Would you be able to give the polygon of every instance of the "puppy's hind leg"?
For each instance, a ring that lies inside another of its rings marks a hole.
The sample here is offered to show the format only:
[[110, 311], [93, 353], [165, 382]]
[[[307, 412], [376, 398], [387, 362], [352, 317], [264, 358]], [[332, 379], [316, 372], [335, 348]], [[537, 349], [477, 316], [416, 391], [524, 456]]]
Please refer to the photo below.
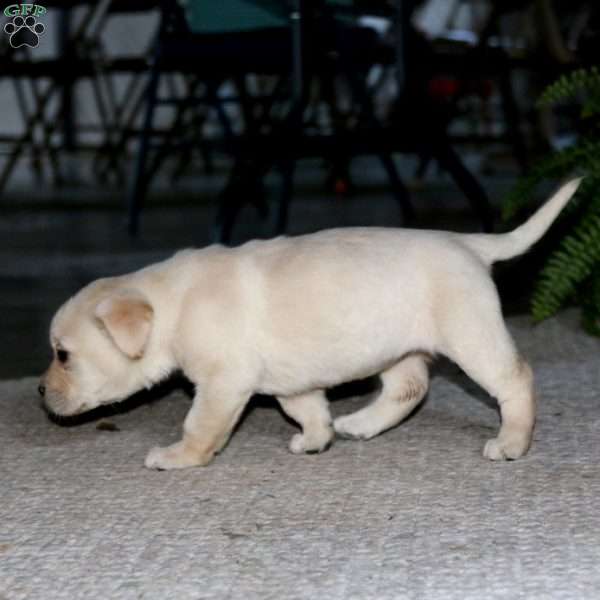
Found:
[[234, 387], [228, 382], [220, 380], [203, 386], [201, 390], [197, 390], [192, 406], [185, 419], [182, 440], [167, 447], [155, 447], [148, 453], [145, 463], [145, 467], [163, 470], [178, 469], [193, 466], [206, 466], [226, 444], [233, 429], [250, 397], [250, 393]]
[[334, 421], [334, 428], [337, 434], [342, 437], [354, 439], [369, 439], [396, 425], [409, 415], [425, 396], [428, 388], [428, 371], [426, 357], [421, 354], [410, 354], [380, 375], [383, 387], [379, 395], [371, 404], [352, 414], [339, 417]]
[[486, 315], [476, 310], [469, 311], [469, 321], [463, 321], [460, 330], [456, 330], [447, 355], [461, 367], [467, 375], [479, 384], [492, 396], [499, 402], [502, 423], [498, 436], [488, 441], [483, 452], [485, 457], [492, 460], [516, 459], [524, 455], [529, 448], [535, 423], [535, 397], [532, 371], [528, 364], [519, 356], [498, 308], [497, 312], [487, 311]]
[[291, 440], [289, 446], [291, 452], [296, 454], [305, 453], [320, 453], [329, 447], [333, 438], [333, 433], [328, 403], [323, 390], [318, 390], [291, 397], [277, 397], [284, 412], [302, 427], [303, 432], [294, 435]]

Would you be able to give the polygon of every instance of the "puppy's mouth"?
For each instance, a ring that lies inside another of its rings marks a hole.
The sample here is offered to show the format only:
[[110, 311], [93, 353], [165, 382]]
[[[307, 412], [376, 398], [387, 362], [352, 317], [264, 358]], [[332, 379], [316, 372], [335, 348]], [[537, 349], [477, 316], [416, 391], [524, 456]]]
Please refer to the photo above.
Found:
[[62, 419], [73, 417], [88, 411], [89, 407], [86, 403], [82, 403], [74, 408], [67, 406], [64, 402], [44, 400], [42, 403], [42, 407], [52, 421], [59, 421]]

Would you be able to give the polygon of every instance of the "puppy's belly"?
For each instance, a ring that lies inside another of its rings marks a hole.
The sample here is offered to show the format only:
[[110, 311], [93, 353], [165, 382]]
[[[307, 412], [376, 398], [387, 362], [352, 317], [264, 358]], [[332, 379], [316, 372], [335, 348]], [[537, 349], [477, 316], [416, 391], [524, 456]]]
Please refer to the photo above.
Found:
[[380, 373], [400, 360], [409, 350], [399, 344], [393, 351], [387, 351], [380, 349], [376, 352], [371, 351], [351, 354], [323, 351], [308, 355], [297, 353], [284, 357], [277, 357], [266, 363], [262, 378], [257, 392], [279, 396], [290, 396], [317, 389], [330, 388], [343, 383], [368, 377]]
[[388, 307], [379, 307], [379, 311], [363, 311], [348, 319], [349, 310], [341, 310], [319, 320], [303, 321], [290, 319], [292, 325], [286, 328], [281, 327], [260, 339], [257, 345], [263, 369], [260, 379], [260, 391], [276, 395], [291, 395], [312, 390], [332, 387], [346, 382], [363, 378], [382, 372], [412, 352], [436, 353], [436, 337], [430, 316], [426, 311], [413, 311], [409, 318], [405, 315], [399, 315], [396, 307], [389, 303]]

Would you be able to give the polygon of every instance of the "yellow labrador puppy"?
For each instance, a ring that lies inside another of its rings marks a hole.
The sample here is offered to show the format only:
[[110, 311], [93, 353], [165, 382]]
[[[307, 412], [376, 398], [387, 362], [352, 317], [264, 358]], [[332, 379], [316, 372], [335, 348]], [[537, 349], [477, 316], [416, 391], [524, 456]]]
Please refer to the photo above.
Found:
[[[149, 468], [170, 469], [208, 464], [224, 445], [250, 397], [257, 392], [276, 395], [284, 411], [301, 426], [303, 432], [294, 435], [289, 446], [293, 453], [320, 452], [330, 445], [335, 432], [344, 437], [368, 439], [398, 424], [424, 398], [428, 385], [427, 357], [440, 353], [450, 358], [500, 402], [502, 424], [498, 436], [486, 443], [483, 455], [492, 460], [520, 458], [529, 449], [535, 418], [535, 402], [531, 369], [518, 353], [504, 324], [497, 292], [489, 272], [491, 263], [520, 255], [542, 236], [579, 186], [579, 178], [564, 184], [525, 224], [507, 234], [460, 234], [436, 231], [371, 228], [336, 229], [297, 237], [250, 242], [238, 248], [214, 247], [178, 252], [174, 257], [131, 274], [94, 281], [65, 303], [53, 318], [50, 335], [54, 358], [39, 387], [48, 410], [59, 415], [72, 415], [122, 399], [167, 377], [174, 369], [181, 369], [196, 386], [194, 402], [185, 420], [182, 440], [168, 447], [151, 449], [144, 464]], [[380, 372], [383, 385], [380, 395], [369, 406], [332, 422], [324, 390], [329, 387]]]

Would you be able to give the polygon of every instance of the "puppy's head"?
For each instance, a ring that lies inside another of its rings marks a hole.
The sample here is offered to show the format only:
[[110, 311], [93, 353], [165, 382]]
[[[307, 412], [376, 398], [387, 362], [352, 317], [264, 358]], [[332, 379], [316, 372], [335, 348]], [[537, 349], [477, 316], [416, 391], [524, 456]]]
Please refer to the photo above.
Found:
[[124, 399], [144, 385], [142, 364], [153, 326], [154, 312], [149, 300], [139, 290], [122, 287], [114, 279], [105, 279], [90, 284], [62, 306], [56, 314], [51, 325], [50, 338], [53, 354], [52, 363], [40, 381], [40, 389], [46, 408], [52, 413], [64, 416], [77, 414], [101, 405]]

